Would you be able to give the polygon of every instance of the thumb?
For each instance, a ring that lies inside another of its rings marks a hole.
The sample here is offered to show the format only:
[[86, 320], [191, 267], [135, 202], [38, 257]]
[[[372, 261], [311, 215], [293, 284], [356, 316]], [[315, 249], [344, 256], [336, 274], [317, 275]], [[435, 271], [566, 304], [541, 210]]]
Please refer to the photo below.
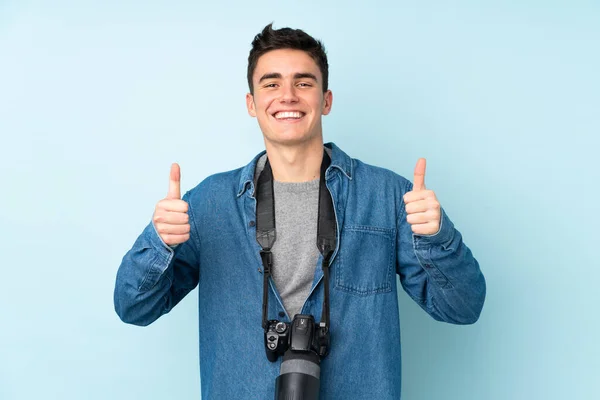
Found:
[[169, 188], [167, 198], [170, 199], [181, 199], [180, 186], [180, 167], [176, 162], [171, 165], [170, 175]]
[[424, 178], [425, 180], [426, 164], [426, 158], [420, 158], [417, 162], [414, 172], [413, 191], [419, 191], [426, 190]]

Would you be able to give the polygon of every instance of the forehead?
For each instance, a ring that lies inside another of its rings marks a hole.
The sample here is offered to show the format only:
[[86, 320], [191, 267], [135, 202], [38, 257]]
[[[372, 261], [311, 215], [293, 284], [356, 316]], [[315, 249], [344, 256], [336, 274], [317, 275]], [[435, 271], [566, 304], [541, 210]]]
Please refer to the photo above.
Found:
[[270, 51], [262, 55], [258, 60], [253, 76], [254, 81], [258, 81], [262, 75], [269, 73], [280, 73], [283, 77], [290, 76], [296, 73], [301, 73], [306, 72], [314, 74], [321, 82], [321, 75], [319, 67], [309, 54], [304, 51], [292, 49], [279, 49]]

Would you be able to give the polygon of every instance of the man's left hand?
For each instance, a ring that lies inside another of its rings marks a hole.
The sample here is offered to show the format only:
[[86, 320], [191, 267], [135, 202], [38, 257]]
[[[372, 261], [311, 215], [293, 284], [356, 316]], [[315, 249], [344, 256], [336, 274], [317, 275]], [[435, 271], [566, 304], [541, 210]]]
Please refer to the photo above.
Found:
[[432, 235], [437, 233], [440, 227], [441, 211], [441, 207], [434, 192], [426, 189], [424, 179], [425, 179], [426, 161], [424, 158], [420, 158], [417, 163], [414, 172], [413, 190], [407, 193], [403, 196], [408, 221], [414, 234], [421, 235]]

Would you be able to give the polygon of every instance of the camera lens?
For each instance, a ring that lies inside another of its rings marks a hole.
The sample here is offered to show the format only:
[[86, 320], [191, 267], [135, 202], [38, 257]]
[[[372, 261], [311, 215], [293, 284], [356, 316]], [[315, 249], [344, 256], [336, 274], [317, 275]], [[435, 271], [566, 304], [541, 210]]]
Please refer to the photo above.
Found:
[[301, 353], [295, 352], [289, 350], [285, 353], [280, 370], [280, 374], [276, 380], [275, 400], [317, 400], [319, 397], [320, 381], [320, 373], [319, 356], [313, 352]]

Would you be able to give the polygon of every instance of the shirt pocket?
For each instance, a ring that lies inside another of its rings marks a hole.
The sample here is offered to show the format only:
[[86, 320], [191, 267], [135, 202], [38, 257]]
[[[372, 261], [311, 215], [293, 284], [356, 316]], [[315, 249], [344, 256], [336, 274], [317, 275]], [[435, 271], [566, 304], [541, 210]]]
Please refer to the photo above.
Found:
[[338, 255], [338, 262], [335, 268], [335, 288], [344, 291], [360, 296], [365, 296], [392, 291], [392, 279], [394, 279], [395, 243], [396, 229], [363, 226], [347, 226], [342, 229], [340, 247]]

